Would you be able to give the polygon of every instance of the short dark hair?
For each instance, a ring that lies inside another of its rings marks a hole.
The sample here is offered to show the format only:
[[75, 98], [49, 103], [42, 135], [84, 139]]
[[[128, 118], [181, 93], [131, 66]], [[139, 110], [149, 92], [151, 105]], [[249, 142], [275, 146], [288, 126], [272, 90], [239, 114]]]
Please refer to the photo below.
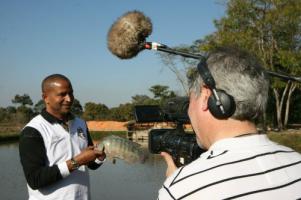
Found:
[[50, 75], [44, 78], [41, 85], [42, 92], [45, 92], [45, 90], [47, 86], [47, 84], [56, 80], [64, 80], [68, 82], [69, 82], [70, 86], [71, 84], [71, 83], [69, 79], [65, 76], [61, 74], [53, 74], [51, 75]]

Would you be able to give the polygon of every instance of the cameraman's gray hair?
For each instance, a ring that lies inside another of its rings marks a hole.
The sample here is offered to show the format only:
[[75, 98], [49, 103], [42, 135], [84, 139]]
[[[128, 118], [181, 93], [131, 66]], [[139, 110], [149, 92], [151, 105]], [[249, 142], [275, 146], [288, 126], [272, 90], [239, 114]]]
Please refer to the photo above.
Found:
[[[233, 96], [236, 104], [236, 110], [234, 114], [231, 118], [239, 120], [248, 120], [252, 121], [258, 118], [265, 110], [267, 104], [269, 83], [266, 73], [257, 58], [242, 50], [236, 48], [222, 47], [224, 48], [219, 48], [209, 54], [207, 60], [208, 67], [216, 83], [216, 88], [226, 91], [229, 94]], [[203, 82], [197, 70], [193, 70], [188, 75], [190, 92], [194, 92], [198, 97], [200, 94], [202, 84], [203, 86]]]

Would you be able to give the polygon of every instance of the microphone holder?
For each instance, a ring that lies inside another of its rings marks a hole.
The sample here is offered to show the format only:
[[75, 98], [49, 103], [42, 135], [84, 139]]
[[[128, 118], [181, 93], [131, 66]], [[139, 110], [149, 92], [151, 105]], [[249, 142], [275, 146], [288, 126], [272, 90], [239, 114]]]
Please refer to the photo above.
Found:
[[[176, 55], [179, 55], [187, 58], [191, 58], [195, 59], [202, 60], [206, 59], [205, 56], [197, 54], [179, 51], [171, 48], [166, 45], [154, 42], [146, 42], [144, 46], [146, 48], [144, 49], [160, 51]], [[287, 75], [282, 73], [275, 72], [267, 70], [266, 69], [266, 73], [270, 75], [281, 79], [294, 81], [299, 82], [301, 83], [301, 77]]]

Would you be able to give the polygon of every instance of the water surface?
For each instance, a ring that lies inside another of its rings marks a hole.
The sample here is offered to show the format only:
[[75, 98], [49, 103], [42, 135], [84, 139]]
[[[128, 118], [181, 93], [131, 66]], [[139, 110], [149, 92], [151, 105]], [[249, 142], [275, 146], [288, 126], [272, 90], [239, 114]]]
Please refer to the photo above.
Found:
[[[113, 164], [107, 160], [101, 167], [94, 171], [90, 169], [90, 174], [91, 194], [92, 200], [117, 200], [121, 199], [144, 200], [153, 200], [157, 198], [158, 191], [163, 183], [165, 174], [165, 164], [160, 156], [151, 154], [148, 160], [143, 164], [133, 164], [131, 165], [126, 163], [121, 160], [117, 160], [116, 164]], [[10, 144], [0, 144], [0, 165], [1, 167], [0, 180], [1, 190], [0, 188], [1, 199], [10, 200], [19, 200], [28, 199], [26, 183], [19, 160], [18, 143], [14, 143]]]

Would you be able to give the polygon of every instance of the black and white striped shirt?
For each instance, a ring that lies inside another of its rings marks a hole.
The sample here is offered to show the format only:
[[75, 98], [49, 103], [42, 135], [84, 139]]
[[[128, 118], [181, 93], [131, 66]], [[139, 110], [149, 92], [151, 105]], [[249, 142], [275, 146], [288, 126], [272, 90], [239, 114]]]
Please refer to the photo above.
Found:
[[201, 155], [201, 157], [188, 165], [178, 169], [173, 175], [167, 178], [163, 186], [159, 191], [158, 200], [171, 200], [178, 199], [192, 200], [209, 199], [211, 200], [218, 199], [296, 199], [301, 198], [301, 155], [289, 148], [277, 144], [269, 140], [266, 135], [254, 135], [250, 136], [224, 139], [217, 142], [211, 146], [209, 150]]

